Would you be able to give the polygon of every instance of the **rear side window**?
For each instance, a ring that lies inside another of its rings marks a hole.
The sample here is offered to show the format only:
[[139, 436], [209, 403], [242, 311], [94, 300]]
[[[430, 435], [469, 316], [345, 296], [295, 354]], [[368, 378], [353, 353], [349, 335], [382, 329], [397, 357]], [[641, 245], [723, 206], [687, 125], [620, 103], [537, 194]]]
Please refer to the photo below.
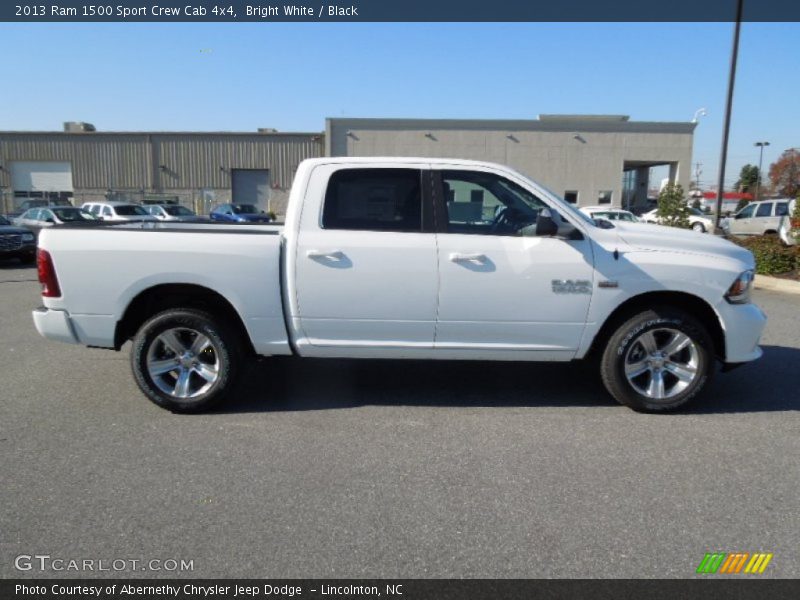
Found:
[[386, 169], [374, 168], [372, 169], [345, 169], [334, 172], [329, 181], [324, 203], [322, 219], [322, 228], [329, 229], [368, 230], [376, 231], [421, 232], [422, 226], [421, 171], [416, 169]]
[[762, 203], [760, 206], [759, 204], [756, 214], [757, 217], [767, 217], [771, 216], [772, 208], [772, 203]]
[[777, 202], [776, 205], [775, 216], [786, 216], [788, 213], [788, 202]]

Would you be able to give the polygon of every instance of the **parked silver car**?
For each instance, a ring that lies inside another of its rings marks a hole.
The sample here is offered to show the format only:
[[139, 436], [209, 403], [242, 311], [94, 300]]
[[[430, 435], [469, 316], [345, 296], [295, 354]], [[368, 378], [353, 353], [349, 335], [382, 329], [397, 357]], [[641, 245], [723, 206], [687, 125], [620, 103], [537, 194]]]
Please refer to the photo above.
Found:
[[96, 222], [99, 220], [88, 212], [76, 207], [60, 207], [32, 208], [26, 211], [21, 215], [13, 220], [15, 225], [27, 228], [38, 235], [39, 231], [43, 228], [51, 227], [60, 224], [78, 222]]
[[789, 214], [789, 199], [775, 199], [752, 202], [741, 209], [733, 216], [723, 222], [722, 227], [725, 232], [730, 235], [753, 235], [778, 234], [780, 227], [781, 219]]
[[162, 205], [147, 205], [143, 206], [144, 210], [159, 220], [166, 221], [173, 221], [192, 222], [205, 221], [206, 219], [198, 216], [191, 210], [184, 206], [176, 204], [166, 204]]
[[98, 218], [105, 221], [129, 221], [133, 220], [142, 221], [156, 221], [157, 219], [146, 212], [141, 205], [124, 202], [108, 201], [102, 202], [87, 202], [80, 207]]

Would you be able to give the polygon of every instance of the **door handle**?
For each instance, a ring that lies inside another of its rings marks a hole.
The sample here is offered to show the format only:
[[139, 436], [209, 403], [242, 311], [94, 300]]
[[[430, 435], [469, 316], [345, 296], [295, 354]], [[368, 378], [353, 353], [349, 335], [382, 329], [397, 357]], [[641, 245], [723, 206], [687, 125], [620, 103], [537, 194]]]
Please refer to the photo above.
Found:
[[330, 260], [340, 260], [344, 257], [344, 253], [340, 250], [321, 250], [311, 249], [306, 252], [306, 257], [313, 259], [322, 258]]
[[486, 261], [486, 255], [479, 253], [451, 253], [449, 256], [449, 260], [452, 262], [472, 262], [481, 263]]

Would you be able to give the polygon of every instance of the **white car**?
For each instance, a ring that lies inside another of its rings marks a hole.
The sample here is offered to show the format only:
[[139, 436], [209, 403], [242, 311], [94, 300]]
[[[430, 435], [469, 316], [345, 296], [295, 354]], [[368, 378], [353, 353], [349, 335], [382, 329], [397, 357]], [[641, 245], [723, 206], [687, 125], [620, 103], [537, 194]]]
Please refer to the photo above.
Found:
[[[749, 300], [755, 265], [751, 252], [722, 238], [647, 224], [593, 220], [514, 169], [485, 162], [430, 158], [320, 158], [303, 161], [296, 172], [284, 224], [161, 223], [74, 229], [51, 228], [41, 232], [38, 274], [43, 285], [43, 307], [32, 312], [37, 331], [49, 339], [119, 350], [130, 339], [133, 376], [143, 394], [158, 405], [177, 412], [202, 411], [230, 395], [248, 355], [346, 358], [562, 361], [598, 357], [603, 382], [613, 398], [639, 411], [668, 411], [696, 397], [715, 374], [717, 360], [728, 367], [758, 359], [766, 315]], [[529, 384], [531, 396], [543, 393], [534, 381]]]
[[[703, 233], [713, 231], [714, 227], [714, 220], [698, 209], [691, 207], [689, 209], [689, 221], [692, 230]], [[661, 224], [664, 220], [657, 215], [658, 210], [657, 208], [641, 215], [641, 220], [650, 223]]]
[[605, 206], [590, 206], [586, 207], [580, 207], [579, 210], [588, 216], [594, 219], [602, 219], [610, 221], [640, 222], [640, 219], [630, 212], [619, 208]]
[[157, 219], [149, 214], [141, 205], [132, 203], [112, 201], [105, 201], [103, 202], [87, 202], [81, 205], [81, 209], [104, 221], [156, 221]]

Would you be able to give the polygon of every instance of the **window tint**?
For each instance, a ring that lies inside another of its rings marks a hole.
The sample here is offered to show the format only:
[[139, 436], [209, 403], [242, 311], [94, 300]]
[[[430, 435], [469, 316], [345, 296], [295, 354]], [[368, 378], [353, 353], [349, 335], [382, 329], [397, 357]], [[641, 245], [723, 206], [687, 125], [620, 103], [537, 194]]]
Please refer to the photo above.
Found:
[[323, 208], [322, 227], [328, 229], [375, 230], [381, 231], [419, 232], [422, 228], [421, 172], [416, 169], [345, 169], [337, 171], [330, 178]]
[[776, 202], [775, 216], [786, 216], [788, 213], [788, 202]]
[[442, 185], [447, 211], [447, 232], [452, 233], [483, 234], [490, 235], [521, 235], [523, 229], [535, 224], [540, 210], [547, 206], [539, 198], [516, 184], [495, 174], [470, 171], [441, 171]]
[[758, 207], [756, 214], [757, 217], [767, 217], [771, 216], [772, 208], [772, 203], [761, 203]]

